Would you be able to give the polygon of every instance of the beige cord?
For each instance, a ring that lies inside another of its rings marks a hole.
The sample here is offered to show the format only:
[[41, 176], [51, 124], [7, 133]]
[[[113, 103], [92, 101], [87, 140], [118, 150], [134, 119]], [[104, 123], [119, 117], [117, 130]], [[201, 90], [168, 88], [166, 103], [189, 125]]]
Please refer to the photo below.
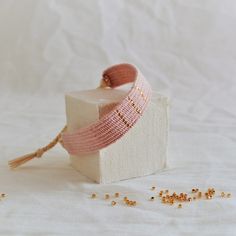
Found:
[[[12, 160], [9, 161], [8, 164], [12, 170], [20, 166], [33, 159], [34, 158], [38, 158], [42, 157], [43, 154], [52, 148], [59, 142], [63, 145], [61, 141], [61, 137], [62, 133], [66, 130], [67, 126], [65, 126], [57, 136], [47, 145], [39, 149], [32, 153], [30, 153]], [[105, 81], [102, 80], [100, 86], [98, 87], [103, 88], [107, 88], [108, 86]]]
[[62, 144], [61, 141], [61, 137], [62, 133], [66, 130], [67, 126], [65, 126], [61, 131], [50, 143], [45, 146], [41, 148], [32, 153], [27, 154], [18, 158], [12, 160], [8, 162], [9, 165], [11, 169], [15, 169], [16, 168], [33, 159], [34, 158], [38, 158], [42, 157], [43, 154], [52, 148], [59, 142]]

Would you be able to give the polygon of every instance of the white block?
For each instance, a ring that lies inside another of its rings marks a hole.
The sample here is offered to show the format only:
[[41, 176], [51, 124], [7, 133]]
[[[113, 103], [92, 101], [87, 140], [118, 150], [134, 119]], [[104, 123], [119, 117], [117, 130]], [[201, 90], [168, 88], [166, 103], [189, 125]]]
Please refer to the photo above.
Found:
[[[84, 175], [99, 183], [109, 183], [121, 180], [152, 174], [166, 166], [168, 129], [168, 98], [153, 91], [152, 99], [143, 115], [137, 122], [132, 129], [116, 142], [105, 148], [95, 153], [75, 156], [70, 156], [71, 162], [73, 167]], [[114, 107], [121, 99], [127, 95], [127, 91], [115, 89], [103, 89], [100, 88], [92, 90], [73, 92], [66, 94], [66, 107], [68, 131], [73, 131], [99, 119], [105, 113]]]

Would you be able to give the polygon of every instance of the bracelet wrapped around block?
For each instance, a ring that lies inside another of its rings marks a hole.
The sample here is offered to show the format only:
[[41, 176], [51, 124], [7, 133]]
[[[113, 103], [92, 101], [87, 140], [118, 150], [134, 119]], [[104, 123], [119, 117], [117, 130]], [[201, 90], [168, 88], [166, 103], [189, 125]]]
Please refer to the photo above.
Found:
[[[138, 69], [134, 66], [129, 64], [120, 64], [111, 67], [104, 71], [100, 85], [97, 89], [77, 92], [72, 92], [66, 95], [66, 102], [67, 124], [51, 143], [31, 153], [23, 156], [9, 162], [10, 168], [15, 168], [34, 158], [39, 158], [47, 151], [60, 142], [70, 155], [72, 166], [83, 174], [100, 183], [106, 183], [153, 173], [160, 169], [164, 168], [166, 164], [167, 148], [168, 120], [168, 99], [160, 94], [152, 91], [149, 84]], [[131, 84], [131, 88], [127, 90], [118, 89], [116, 88], [129, 83]]]

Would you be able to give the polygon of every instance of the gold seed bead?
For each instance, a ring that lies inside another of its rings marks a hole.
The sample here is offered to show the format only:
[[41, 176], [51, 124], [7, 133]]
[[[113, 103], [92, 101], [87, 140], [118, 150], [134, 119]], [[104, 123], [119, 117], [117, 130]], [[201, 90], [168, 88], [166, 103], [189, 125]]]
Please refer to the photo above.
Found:
[[166, 203], [166, 198], [164, 197], [162, 197], [162, 203]]
[[130, 206], [135, 206], [136, 205], [136, 201], [131, 201], [130, 204]]
[[155, 190], [156, 187], [154, 185], [151, 189], [151, 190]]
[[165, 190], [166, 195], [168, 192], [169, 194], [169, 190]]
[[128, 199], [126, 195], [123, 199], [125, 201], [129, 200]]
[[194, 189], [192, 189], [192, 193], [195, 193], [196, 190]]
[[105, 199], [109, 199], [110, 197], [110, 195], [109, 194], [105, 194]]
[[130, 206], [134, 206], [134, 201], [131, 200], [128, 205]]
[[178, 208], [182, 208], [182, 204], [178, 204]]
[[174, 199], [172, 197], [169, 202], [171, 206], [172, 205], [174, 204]]
[[206, 199], [209, 199], [207, 200], [212, 199], [212, 195], [208, 194], [207, 196], [206, 194]]
[[231, 196], [231, 194], [229, 192], [227, 195], [227, 198], [230, 198]]
[[149, 200], [154, 201], [155, 199], [155, 197], [153, 196], [149, 198], [151, 199]]
[[130, 200], [127, 199], [125, 202], [128, 206], [130, 204]]
[[116, 201], [112, 201], [111, 204], [113, 206], [115, 206], [117, 204]]
[[130, 203], [127, 205], [132, 206], [133, 205], [133, 201], [132, 200], [128, 202]]
[[115, 197], [119, 197], [121, 195], [118, 193], [119, 192], [115, 193]]
[[202, 196], [202, 192], [198, 192], [198, 198], [201, 198]]
[[1, 197], [5, 197], [6, 195], [7, 194], [3, 193], [2, 192]]
[[92, 199], [96, 198], [96, 194], [94, 192], [91, 196], [91, 198], [94, 198]]
[[191, 200], [192, 202], [192, 198], [190, 196], [187, 200], [190, 202]]
[[223, 192], [221, 192], [221, 197], [225, 197], [225, 193]]

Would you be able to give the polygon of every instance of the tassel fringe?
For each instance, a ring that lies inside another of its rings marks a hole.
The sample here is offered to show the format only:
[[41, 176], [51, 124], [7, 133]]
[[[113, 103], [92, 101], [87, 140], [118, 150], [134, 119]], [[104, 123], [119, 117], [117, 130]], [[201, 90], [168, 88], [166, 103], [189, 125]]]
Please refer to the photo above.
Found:
[[14, 169], [18, 167], [35, 158], [39, 158], [43, 156], [44, 153], [51, 149], [59, 142], [62, 144], [61, 140], [61, 136], [64, 131], [65, 131], [67, 127], [65, 126], [57, 136], [47, 145], [41, 148], [40, 148], [36, 151], [32, 153], [27, 154], [17, 158], [9, 161], [8, 163], [11, 169]]

